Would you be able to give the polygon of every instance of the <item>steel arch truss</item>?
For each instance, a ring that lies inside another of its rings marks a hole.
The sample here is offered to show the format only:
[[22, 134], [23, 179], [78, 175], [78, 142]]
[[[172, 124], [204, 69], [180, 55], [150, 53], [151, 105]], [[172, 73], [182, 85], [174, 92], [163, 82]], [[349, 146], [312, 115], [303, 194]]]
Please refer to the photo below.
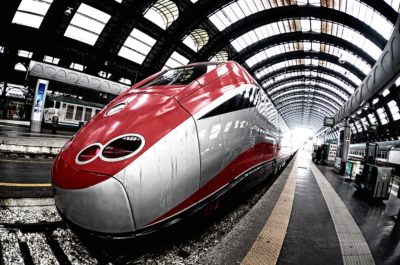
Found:
[[308, 77], [308, 78], [301, 76], [296, 76], [294, 77], [286, 78], [282, 80], [275, 82], [272, 86], [268, 87], [268, 93], [272, 95], [281, 91], [281, 90], [285, 90], [290, 89], [290, 87], [302, 85], [303, 86], [313, 87], [316, 86], [328, 91], [334, 94], [335, 96], [344, 100], [347, 100], [351, 94], [349, 93], [344, 93], [342, 89], [339, 86], [327, 79], [318, 77]]
[[276, 35], [263, 39], [254, 43], [240, 51], [237, 55], [235, 55], [232, 59], [239, 62], [243, 62], [247, 59], [255, 55], [259, 52], [273, 46], [286, 43], [290, 43], [303, 41], [318, 42], [332, 45], [341, 49], [351, 51], [355, 55], [362, 59], [366, 62], [372, 66], [377, 61], [365, 51], [360, 48], [352, 43], [342, 38], [328, 34], [324, 33], [306, 32], [299, 31], [295, 31]]
[[345, 101], [340, 99], [341, 98], [336, 97], [336, 95], [324, 89], [319, 90], [314, 88], [316, 87], [314, 85], [311, 89], [311, 87], [299, 86], [295, 86], [285, 91], [281, 91], [273, 94], [270, 94], [270, 96], [274, 102], [279, 102], [282, 100], [286, 100], [288, 96], [289, 97], [297, 95], [316, 97], [314, 96], [318, 95], [332, 101], [333, 101], [338, 105], [336, 106], [341, 106], [343, 105]]

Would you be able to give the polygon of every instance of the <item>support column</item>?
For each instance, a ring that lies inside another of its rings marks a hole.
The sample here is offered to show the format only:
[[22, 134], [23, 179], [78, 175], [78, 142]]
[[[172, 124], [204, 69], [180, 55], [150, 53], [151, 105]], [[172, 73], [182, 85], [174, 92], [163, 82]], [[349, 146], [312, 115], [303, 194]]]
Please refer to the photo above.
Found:
[[340, 173], [343, 174], [345, 173], [346, 163], [348, 159], [349, 147], [350, 143], [351, 133], [349, 121], [349, 118], [346, 118], [344, 122], [344, 127], [343, 144], [341, 156], [341, 169]]

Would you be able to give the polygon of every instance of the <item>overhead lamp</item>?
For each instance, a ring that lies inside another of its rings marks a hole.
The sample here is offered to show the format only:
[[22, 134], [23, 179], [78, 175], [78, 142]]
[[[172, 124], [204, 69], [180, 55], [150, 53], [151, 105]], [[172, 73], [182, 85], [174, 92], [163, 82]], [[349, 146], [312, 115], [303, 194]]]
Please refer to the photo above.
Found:
[[346, 63], [346, 59], [345, 61], [343, 54], [340, 54], [339, 59], [338, 57], [338, 61], [341, 65], [342, 64]]
[[64, 15], [66, 16], [70, 16], [72, 14], [73, 10], [73, 8], [71, 7], [66, 7], [68, 8], [64, 11]]

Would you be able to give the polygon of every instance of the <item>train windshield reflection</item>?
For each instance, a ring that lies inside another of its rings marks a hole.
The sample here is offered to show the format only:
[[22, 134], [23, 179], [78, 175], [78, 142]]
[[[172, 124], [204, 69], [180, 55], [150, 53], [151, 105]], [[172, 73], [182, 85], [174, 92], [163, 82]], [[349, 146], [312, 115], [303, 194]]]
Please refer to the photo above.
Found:
[[216, 68], [219, 64], [206, 64], [202, 65], [191, 66], [176, 68], [168, 70], [148, 83], [147, 83], [140, 87], [142, 88], [153, 86], [159, 86], [182, 85], [187, 85], [200, 77], [205, 74]]

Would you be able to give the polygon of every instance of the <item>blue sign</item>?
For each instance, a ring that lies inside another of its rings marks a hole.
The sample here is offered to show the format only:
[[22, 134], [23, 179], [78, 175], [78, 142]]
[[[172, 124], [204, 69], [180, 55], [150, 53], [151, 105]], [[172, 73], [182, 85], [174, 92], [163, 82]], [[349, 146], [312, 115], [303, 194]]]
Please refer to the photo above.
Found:
[[37, 84], [33, 105], [32, 116], [32, 120], [35, 121], [41, 121], [42, 119], [43, 114], [44, 104], [46, 97], [47, 85], [48, 87], [48, 81], [39, 79]]

